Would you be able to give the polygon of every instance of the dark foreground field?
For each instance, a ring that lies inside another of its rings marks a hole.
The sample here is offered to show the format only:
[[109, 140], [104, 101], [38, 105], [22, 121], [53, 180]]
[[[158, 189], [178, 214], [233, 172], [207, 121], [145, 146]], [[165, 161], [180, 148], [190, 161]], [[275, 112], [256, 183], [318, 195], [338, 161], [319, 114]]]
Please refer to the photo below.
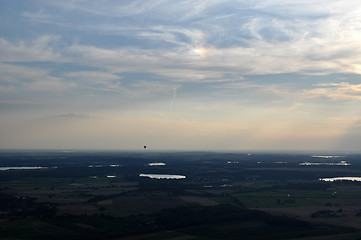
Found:
[[[351, 181], [325, 182], [318, 179], [330, 177], [361, 177], [361, 155], [315, 156], [308, 154], [260, 154], [193, 152], [189, 153], [143, 152], [21, 152], [1, 151], [0, 156], [0, 239], [130, 239], [138, 240], [167, 239], [179, 240], [187, 239], [361, 239], [361, 182]], [[139, 174], [159, 174], [176, 175], [181, 179], [153, 179]]]

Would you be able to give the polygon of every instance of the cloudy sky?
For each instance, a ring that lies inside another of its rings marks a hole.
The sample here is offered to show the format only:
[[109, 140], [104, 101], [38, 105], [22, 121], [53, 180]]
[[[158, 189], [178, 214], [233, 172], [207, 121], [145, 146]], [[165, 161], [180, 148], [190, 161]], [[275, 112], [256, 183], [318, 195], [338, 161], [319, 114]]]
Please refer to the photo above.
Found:
[[283, 150], [360, 151], [361, 142], [361, 6], [358, 0], [187, 0], [180, 1], [172, 0], [103, 0], [99, 1], [73, 0], [58, 1], [38, 0], [17, 1], [0, 0], [0, 149], [92, 149], [141, 150], [145, 144], [153, 150], [211, 150], [232, 151], [259, 150]]

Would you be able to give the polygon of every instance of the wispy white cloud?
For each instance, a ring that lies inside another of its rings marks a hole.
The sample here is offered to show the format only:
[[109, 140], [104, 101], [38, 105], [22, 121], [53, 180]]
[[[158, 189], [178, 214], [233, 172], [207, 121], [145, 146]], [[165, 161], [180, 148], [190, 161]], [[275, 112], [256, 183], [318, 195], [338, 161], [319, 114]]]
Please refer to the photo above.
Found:
[[79, 119], [96, 118], [100, 118], [101, 116], [95, 114], [79, 113], [67, 113], [65, 114], [58, 114], [50, 116], [50, 118], [61, 119]]
[[78, 72], [73, 72], [65, 73], [64, 76], [71, 79], [75, 82], [77, 82], [80, 86], [87, 87], [93, 87], [101, 85], [102, 86], [108, 86], [108, 87], [113, 85], [115, 80], [120, 80], [120, 76], [111, 73], [98, 71], [76, 71]]
[[30, 12], [26, 11], [22, 13], [22, 17], [23, 16], [31, 21], [45, 23], [50, 23], [54, 24], [55, 22], [53, 21], [54, 17], [54, 15], [45, 12], [44, 9], [41, 9], [37, 12]]
[[61, 81], [63, 80], [59, 78], [49, 77], [50, 78], [35, 81], [30, 83], [24, 83], [25, 88], [30, 90], [37, 91], [50, 91], [61, 92], [76, 87], [76, 84], [72, 82], [67, 82]]
[[9, 64], [0, 64], [0, 69], [1, 73], [0, 80], [0, 85], [6, 86], [9, 91], [11, 92], [15, 91], [16, 92], [27, 90], [40, 91], [63, 91], [72, 88], [76, 88], [76, 83], [66, 81], [62, 78], [52, 76], [49, 72], [49, 70], [45, 70], [41, 68], [36, 68], [20, 66], [17, 66]]
[[305, 91], [304, 94], [305, 97], [326, 97], [336, 100], [342, 99], [355, 100], [361, 100], [361, 84], [351, 84], [347, 82], [341, 82], [341, 83], [319, 84], [313, 89], [309, 91]]
[[57, 46], [60, 40], [60, 36], [50, 35], [42, 35], [34, 39], [18, 40], [20, 41], [12, 42], [5, 38], [0, 38], [0, 62], [16, 62], [29, 61], [33, 62], [40, 61], [63, 61], [62, 55], [60, 52], [62, 49]]
[[[31, 109], [36, 103], [55, 98], [48, 106], [36, 106], [44, 116], [54, 116], [46, 127], [55, 133], [62, 134], [55, 126], [61, 122], [68, 135], [75, 129], [81, 141], [83, 134], [103, 135], [103, 139], [122, 139], [124, 130], [136, 143], [138, 125], [146, 121], [149, 136], [163, 136], [162, 143], [167, 145], [173, 130], [182, 136], [182, 143], [188, 146], [209, 139], [210, 131], [213, 139], [219, 139], [233, 146], [238, 146], [236, 142], [241, 137], [248, 140], [238, 144], [253, 143], [247, 146], [266, 145], [273, 141], [275, 146], [289, 146], [289, 139], [294, 138], [293, 147], [312, 137], [309, 145], [340, 135], [353, 123], [358, 111], [353, 108], [361, 99], [361, 86], [351, 75], [361, 74], [361, 6], [358, 1], [316, 0], [295, 1], [291, 0], [198, 0], [172, 1], [166, 0], [144, 1], [117, 1], [113, 0], [95, 1], [78, 0], [70, 1], [33, 0], [31, 8], [26, 2], [20, 13], [7, 17], [13, 20], [11, 27], [2, 25], [0, 40], [0, 89], [2, 96], [0, 103], [14, 109], [22, 104]], [[106, 118], [94, 118], [85, 112], [98, 112], [104, 109], [118, 113]], [[127, 120], [117, 114], [127, 111], [134, 113]], [[95, 125], [103, 126], [108, 130], [94, 130]], [[164, 117], [149, 118], [152, 112]], [[55, 134], [45, 134], [42, 139], [49, 139]], [[35, 135], [38, 131], [28, 130], [29, 135]], [[168, 114], [178, 115], [174, 119]], [[8, 125], [13, 124], [9, 116]], [[13, 136], [9, 129], [7, 136]], [[32, 119], [30, 113], [26, 119]]]
[[[292, 1], [257, 1], [251, 4], [244, 1], [184, 1], [170, 4], [167, 0], [148, 3], [141, 1], [121, 2], [106, 1], [101, 4], [84, 1], [74, 1], [70, 3], [47, 3], [64, 9], [68, 12], [75, 11], [103, 16], [109, 16], [115, 19], [127, 16], [145, 17], [151, 20], [149, 24], [132, 23], [116, 24], [109, 22], [101, 22], [93, 25], [94, 32], [107, 28], [110, 35], [117, 28], [122, 36], [132, 33], [132, 37], [159, 42], [167, 42], [175, 45], [165, 48], [143, 49], [141, 44], [137, 46], [109, 48], [80, 43], [60, 46], [53, 46], [60, 38], [46, 34], [30, 43], [22, 42], [13, 44], [3, 38], [1, 42], [1, 50], [8, 59], [17, 60], [21, 59], [31, 61], [30, 59], [59, 61], [66, 56], [70, 62], [83, 62], [92, 66], [108, 67], [113, 72], [138, 71], [140, 67], [149, 72], [167, 73], [183, 72], [184, 76], [176, 79], [188, 79], [193, 75], [198, 80], [203, 80], [197, 76], [218, 72], [208, 69], [217, 69], [221, 72], [225, 71], [246, 74], [269, 74], [291, 72], [314, 74], [337, 72], [360, 73], [360, 50], [361, 9], [354, 0], [344, 4], [337, 1], [318, 1], [318, 5], [309, 1], [296, 2]], [[201, 47], [206, 53], [202, 59], [195, 59], [195, 54]], [[229, 38], [238, 39], [238, 44], [227, 44]], [[212, 18], [221, 18], [228, 20], [217, 23]], [[226, 11], [225, 6], [232, 6], [232, 13]], [[47, 16], [46, 10], [41, 10], [40, 14]], [[241, 16], [247, 11], [253, 13]], [[222, 6], [217, 12], [213, 9]], [[177, 21], [181, 15], [185, 17]], [[74, 27], [81, 27], [80, 23]]]
[[[244, 90], [249, 92], [253, 92], [258, 95], [262, 95], [263, 97], [268, 96], [268, 97], [272, 96], [289, 100], [300, 101], [308, 99], [325, 98], [333, 100], [353, 100], [357, 101], [361, 100], [361, 84], [353, 84], [348, 82], [330, 83], [325, 83], [315, 84], [312, 86], [307, 86], [307, 89], [302, 89], [302, 88], [293, 86], [289, 84], [287, 85], [275, 83], [273, 84], [264, 84], [254, 83], [247, 81], [240, 81], [238, 82], [230, 82], [216, 87], [222, 89], [227, 89], [232, 92], [239, 90]], [[301, 103], [294, 104], [289, 110], [294, 110], [298, 109], [301, 105]]]
[[4, 100], [0, 100], [0, 104], [13, 105], [34, 105], [43, 104], [41, 103], [32, 101], [22, 100], [18, 100], [6, 99]]

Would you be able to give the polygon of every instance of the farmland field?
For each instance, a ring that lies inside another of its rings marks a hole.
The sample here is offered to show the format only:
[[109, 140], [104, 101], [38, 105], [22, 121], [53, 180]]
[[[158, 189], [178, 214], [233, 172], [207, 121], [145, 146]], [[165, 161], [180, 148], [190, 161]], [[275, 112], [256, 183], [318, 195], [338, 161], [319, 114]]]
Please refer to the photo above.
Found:
[[[17, 167], [0, 171], [0, 239], [7, 239], [165, 239], [236, 239], [241, 236], [246, 239], [361, 239], [361, 182], [347, 181], [323, 182], [319, 178], [330, 177], [354, 177], [361, 176], [361, 155], [346, 155], [341, 158], [316, 158], [311, 154], [291, 154], [184, 152], [48, 152], [41, 151], [31, 152], [23, 151], [19, 152], [3, 151], [0, 155], [0, 167]], [[186, 176], [181, 179], [154, 179], [140, 176], [140, 174], [164, 174]], [[300, 163], [317, 161], [324, 163], [346, 161], [349, 165], [304, 165]]]

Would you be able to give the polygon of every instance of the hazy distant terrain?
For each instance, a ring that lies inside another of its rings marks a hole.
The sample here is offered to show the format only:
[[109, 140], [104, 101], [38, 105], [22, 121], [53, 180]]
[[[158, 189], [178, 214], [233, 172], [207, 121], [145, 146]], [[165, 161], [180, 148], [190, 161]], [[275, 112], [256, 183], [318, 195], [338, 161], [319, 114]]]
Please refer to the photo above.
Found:
[[318, 180], [321, 178], [361, 176], [361, 155], [349, 155], [329, 156], [306, 154], [263, 154], [195, 152], [81, 152], [21, 152], [1, 151], [0, 156], [0, 239], [7, 239], [206, 239], [258, 239], [288, 239], [318, 237], [313, 239], [337, 239], [356, 239], [361, 237], [361, 183], [354, 181], [340, 181], [328, 182]]

